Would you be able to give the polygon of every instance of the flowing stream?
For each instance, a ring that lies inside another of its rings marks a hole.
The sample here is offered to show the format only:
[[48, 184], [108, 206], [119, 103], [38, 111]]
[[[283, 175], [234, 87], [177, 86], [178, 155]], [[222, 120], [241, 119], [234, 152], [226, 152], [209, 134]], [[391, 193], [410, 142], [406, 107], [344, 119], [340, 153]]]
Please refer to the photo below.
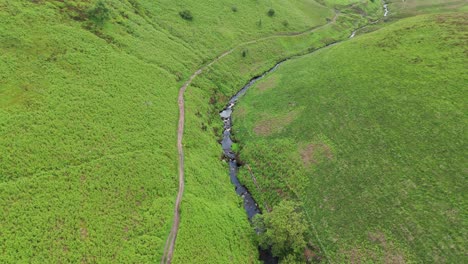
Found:
[[224, 124], [223, 137], [221, 144], [223, 149], [224, 155], [229, 161], [230, 173], [230, 178], [232, 183], [235, 187], [237, 194], [243, 198], [244, 202], [244, 208], [250, 221], [253, 217], [261, 212], [257, 204], [247, 188], [240, 183], [237, 176], [239, 166], [236, 155], [232, 149], [233, 142], [231, 137], [232, 121], [232, 117], [233, 109], [240, 97], [243, 96], [250, 87], [268, 74], [276, 70], [284, 61], [281, 61], [260, 76], [258, 76], [252, 79], [236, 94], [230, 99], [228, 105], [219, 113]]
[[[257, 203], [247, 188], [241, 184], [238, 178], [238, 171], [240, 166], [238, 162], [236, 154], [232, 149], [233, 142], [231, 134], [233, 124], [232, 119], [232, 114], [235, 106], [238, 101], [247, 91], [250, 87], [270, 73], [274, 71], [282, 64], [286, 61], [298, 56], [294, 56], [281, 61], [265, 72], [261, 75], [253, 78], [240, 90], [230, 99], [226, 107], [220, 112], [220, 116], [224, 124], [223, 131], [223, 136], [221, 143], [224, 155], [229, 163], [229, 173], [231, 182], [235, 187], [236, 193], [243, 198], [244, 204], [244, 208], [247, 214], [249, 221], [251, 222], [255, 215], [262, 213]], [[273, 256], [270, 250], [264, 250], [260, 248], [259, 249], [260, 260], [267, 264], [277, 264], [280, 260]], [[384, 3], [384, 18], [389, 14], [388, 4]], [[335, 45], [343, 41], [337, 41], [319, 49], [318, 50]], [[353, 38], [359, 29], [356, 29], [349, 38]], [[373, 22], [376, 23], [380, 21], [380, 20]], [[315, 50], [310, 53], [316, 52], [317, 50]]]
[[[375, 24], [382, 20], [384, 18], [388, 16], [389, 12], [388, 5], [385, 1], [383, 5], [384, 11], [384, 13], [383, 18], [382, 18], [378, 20], [371, 23], [369, 24]], [[355, 29], [352, 33], [349, 38], [351, 39], [351, 38], [355, 37], [356, 33], [360, 30], [368, 26], [369, 25], [365, 25], [365, 26]]]
[[[224, 154], [229, 163], [229, 171], [231, 183], [235, 186], [236, 193], [243, 198], [244, 204], [244, 208], [247, 214], [249, 221], [252, 221], [254, 216], [261, 213], [259, 206], [246, 187], [241, 184], [237, 176], [239, 168], [238, 161], [236, 155], [232, 149], [233, 142], [231, 137], [232, 121], [232, 117], [233, 109], [240, 97], [242, 97], [251, 86], [268, 74], [276, 70], [284, 61], [281, 61], [260, 76], [258, 76], [252, 79], [236, 94], [230, 99], [228, 104], [220, 114], [222, 120], [224, 124], [223, 137], [221, 143]], [[260, 258], [264, 263], [273, 264], [278, 263], [278, 259], [273, 256], [270, 250], [264, 250], [259, 248]]]

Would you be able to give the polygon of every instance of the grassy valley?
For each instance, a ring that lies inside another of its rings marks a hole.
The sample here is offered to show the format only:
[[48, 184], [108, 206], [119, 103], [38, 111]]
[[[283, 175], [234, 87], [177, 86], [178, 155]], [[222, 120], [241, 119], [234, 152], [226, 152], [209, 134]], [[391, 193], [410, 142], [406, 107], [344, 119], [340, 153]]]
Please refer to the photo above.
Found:
[[[466, 70], [467, 16], [465, 12], [418, 16], [402, 20], [374, 32], [297, 59], [286, 62], [276, 71], [254, 86], [241, 100], [234, 113], [234, 128], [240, 147], [240, 158], [244, 161], [243, 180], [265, 210], [272, 209], [283, 200], [301, 201], [308, 222], [312, 241], [317, 248], [315, 253], [322, 254], [332, 263], [398, 263], [413, 262], [436, 263], [461, 263], [466, 262], [466, 162]], [[256, 177], [257, 187], [252, 178]]]
[[[184, 96], [185, 108], [183, 138], [185, 184], [173, 263], [258, 263], [258, 237], [248, 220], [230, 181], [226, 162], [221, 159], [218, 141], [223, 127], [218, 115], [229, 99], [250, 79], [261, 74], [280, 61], [293, 58], [250, 90], [235, 110], [236, 148], [245, 164], [240, 176], [265, 211], [272, 209], [282, 222], [266, 217], [269, 226], [299, 225], [308, 233], [309, 255], [330, 262], [415, 262], [462, 263], [466, 258], [466, 210], [464, 181], [466, 106], [466, 4], [457, 0], [430, 0], [388, 1], [393, 16], [383, 19], [383, 2], [371, 0], [238, 0], [177, 1], [117, 0], [41, 0], [19, 1], [0, 0], [0, 228], [0, 263], [159, 263], [174, 219], [174, 207], [179, 185], [179, 165], [177, 140], [179, 114], [178, 99], [179, 89], [190, 80]], [[353, 30], [364, 27], [362, 35], [347, 41]]]
[[[347, 36], [353, 27], [380, 16], [381, 4], [364, 1], [317, 2], [309, 0], [293, 1], [236, 1], [235, 5], [227, 1], [212, 1], [200, 3], [195, 1], [54, 1], [0, 1], [0, 159], [0, 263], [32, 262], [50, 263], [71, 262], [93, 263], [100, 262], [151, 263], [159, 261], [171, 224], [178, 182], [177, 171], [176, 129], [178, 116], [177, 99], [178, 90], [193, 72], [233, 46], [239, 48], [200, 78], [187, 96], [189, 108], [185, 145], [187, 149], [186, 165], [187, 187], [182, 207], [182, 219], [174, 263], [192, 263], [250, 263], [258, 260], [252, 231], [240, 206], [240, 200], [232, 190], [225, 167], [219, 160], [219, 150], [213, 138], [219, 125], [213, 123], [215, 110], [238, 86], [276, 61], [294, 54], [306, 52]], [[330, 23], [315, 33], [291, 36]], [[335, 7], [340, 10], [340, 16], [332, 23]], [[260, 38], [264, 41], [237, 46], [243, 43]], [[366, 14], [356, 16], [355, 7]]]

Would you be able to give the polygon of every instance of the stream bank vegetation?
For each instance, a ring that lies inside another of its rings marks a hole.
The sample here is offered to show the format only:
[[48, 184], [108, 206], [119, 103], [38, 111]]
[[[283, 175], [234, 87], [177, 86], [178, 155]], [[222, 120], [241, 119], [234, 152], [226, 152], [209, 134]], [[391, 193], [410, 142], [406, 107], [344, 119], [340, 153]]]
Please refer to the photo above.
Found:
[[295, 202], [286, 200], [283, 200], [276, 206], [273, 211], [257, 215], [253, 220], [253, 226], [258, 234], [258, 244], [264, 249], [270, 249], [273, 255], [288, 263], [295, 262], [301, 262], [310, 261], [310, 255], [305, 254], [308, 245], [307, 241], [311, 238], [305, 216], [302, 210], [302, 206]]

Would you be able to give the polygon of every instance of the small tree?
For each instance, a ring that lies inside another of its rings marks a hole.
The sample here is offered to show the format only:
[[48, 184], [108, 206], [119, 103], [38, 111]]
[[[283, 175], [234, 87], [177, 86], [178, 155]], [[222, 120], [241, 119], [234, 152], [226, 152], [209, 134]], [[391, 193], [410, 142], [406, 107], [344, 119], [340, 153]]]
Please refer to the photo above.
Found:
[[180, 12], [179, 11], [179, 15], [184, 19], [188, 21], [192, 21], [193, 19], [193, 18], [192, 14], [190, 10], [184, 10]]
[[306, 246], [308, 228], [303, 213], [299, 209], [299, 204], [289, 201], [283, 201], [278, 205], [276, 206], [272, 212], [262, 215], [257, 215], [253, 221], [255, 229], [259, 234], [259, 244], [263, 249], [271, 248], [273, 255], [290, 260], [294, 256], [299, 260]]
[[267, 13], [268, 16], [273, 17], [275, 14], [275, 10], [273, 9], [269, 9], [269, 11]]
[[237, 12], [238, 10], [237, 6], [232, 6], [231, 9], [233, 12]]
[[101, 26], [110, 18], [110, 11], [107, 7], [105, 3], [102, 1], [98, 1], [95, 6], [88, 11], [88, 16], [96, 25]]

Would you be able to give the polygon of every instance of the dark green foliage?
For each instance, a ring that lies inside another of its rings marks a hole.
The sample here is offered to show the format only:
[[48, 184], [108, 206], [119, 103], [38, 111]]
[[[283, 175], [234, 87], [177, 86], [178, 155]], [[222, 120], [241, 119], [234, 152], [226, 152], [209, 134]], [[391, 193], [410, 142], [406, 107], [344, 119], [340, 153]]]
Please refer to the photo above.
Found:
[[273, 17], [275, 14], [275, 10], [273, 9], [269, 9], [269, 12], [268, 10], [267, 14], [269, 17]]
[[95, 23], [96, 25], [101, 26], [110, 18], [110, 11], [109, 9], [104, 2], [105, 1], [98, 1], [95, 6], [88, 11], [88, 15], [89, 19]]
[[238, 10], [237, 6], [232, 6], [231, 8], [232, 12], [237, 12]]
[[179, 15], [184, 19], [188, 21], [192, 21], [193, 20], [193, 16], [190, 10], [184, 10], [180, 12], [179, 11]]
[[248, 52], [248, 50], [243, 50], [242, 53], [242, 57], [246, 58], [245, 57], [247, 56]]
[[139, 0], [129, 0], [129, 3], [133, 6], [134, 10], [135, 13], [142, 16], [146, 16], [145, 11], [145, 10], [141, 4]]
[[283, 200], [276, 206], [272, 212], [256, 216], [253, 221], [255, 230], [259, 233], [259, 245], [265, 249], [271, 248], [273, 254], [278, 257], [283, 258], [288, 257], [290, 260], [292, 256], [299, 260], [306, 246], [307, 236], [307, 223], [303, 213], [300, 208], [299, 204], [291, 201]]
[[283, 26], [288, 27], [289, 26], [289, 22], [286, 20], [285, 20], [282, 22]]

